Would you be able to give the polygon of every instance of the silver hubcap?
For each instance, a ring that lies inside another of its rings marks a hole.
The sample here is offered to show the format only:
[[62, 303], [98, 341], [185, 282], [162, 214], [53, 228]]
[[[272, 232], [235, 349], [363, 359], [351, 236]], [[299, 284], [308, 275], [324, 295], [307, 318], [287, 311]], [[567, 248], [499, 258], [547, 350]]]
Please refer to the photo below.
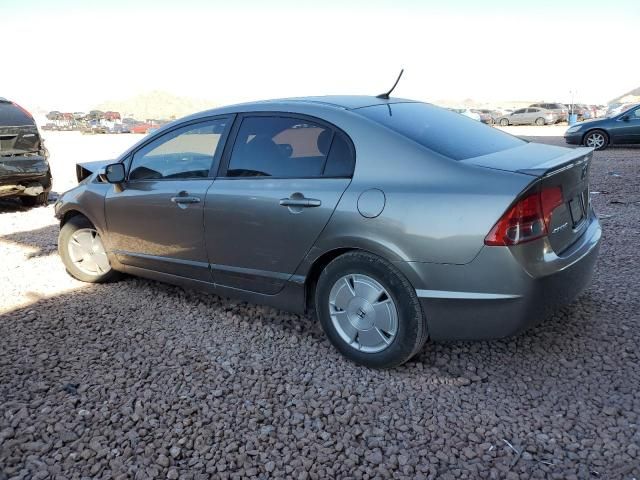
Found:
[[102, 242], [97, 232], [93, 229], [86, 228], [75, 231], [71, 236], [68, 246], [68, 252], [72, 263], [82, 272], [89, 275], [102, 275], [110, 270], [110, 265]]
[[366, 353], [377, 353], [387, 348], [393, 341], [397, 333], [398, 325], [398, 316], [395, 304], [391, 297], [382, 285], [375, 280], [365, 275], [357, 274], [350, 274], [339, 279], [332, 288], [329, 295], [329, 309], [333, 325], [342, 339], [353, 348]]
[[589, 135], [587, 139], [587, 146], [595, 148], [599, 148], [603, 146], [605, 142], [605, 139], [603, 135], [599, 133], [595, 133], [590, 135]]

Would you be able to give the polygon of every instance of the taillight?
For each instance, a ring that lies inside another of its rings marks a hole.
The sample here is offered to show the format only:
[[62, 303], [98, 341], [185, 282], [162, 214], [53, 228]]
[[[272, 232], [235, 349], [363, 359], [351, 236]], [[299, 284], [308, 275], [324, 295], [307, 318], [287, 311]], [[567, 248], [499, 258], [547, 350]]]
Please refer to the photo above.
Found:
[[485, 244], [491, 246], [510, 246], [534, 240], [547, 235], [551, 219], [552, 212], [564, 202], [561, 187], [544, 188], [517, 201], [498, 221], [493, 227], [485, 239]]

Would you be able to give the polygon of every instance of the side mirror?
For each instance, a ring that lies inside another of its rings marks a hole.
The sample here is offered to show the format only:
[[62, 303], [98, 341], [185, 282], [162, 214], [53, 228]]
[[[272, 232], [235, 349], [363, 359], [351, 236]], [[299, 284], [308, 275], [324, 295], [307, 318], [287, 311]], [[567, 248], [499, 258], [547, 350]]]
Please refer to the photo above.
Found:
[[114, 184], [119, 184], [124, 182], [126, 173], [125, 168], [123, 163], [115, 163], [106, 166], [104, 176], [107, 182]]
[[626, 122], [628, 122], [630, 119], [629, 115], [623, 115], [625, 116], [621, 117], [622, 120]]

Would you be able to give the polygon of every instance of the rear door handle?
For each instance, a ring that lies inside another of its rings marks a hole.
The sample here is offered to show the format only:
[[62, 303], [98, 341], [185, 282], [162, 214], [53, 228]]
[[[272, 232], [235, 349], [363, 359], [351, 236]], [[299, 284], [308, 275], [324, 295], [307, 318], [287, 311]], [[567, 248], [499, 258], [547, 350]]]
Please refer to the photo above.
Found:
[[171, 197], [171, 201], [174, 203], [179, 204], [189, 204], [198, 203], [201, 201], [199, 197], [189, 196], [174, 196], [176, 197]]
[[315, 199], [306, 198], [286, 198], [280, 199], [279, 203], [281, 206], [292, 207], [317, 207], [321, 206], [321, 200]]

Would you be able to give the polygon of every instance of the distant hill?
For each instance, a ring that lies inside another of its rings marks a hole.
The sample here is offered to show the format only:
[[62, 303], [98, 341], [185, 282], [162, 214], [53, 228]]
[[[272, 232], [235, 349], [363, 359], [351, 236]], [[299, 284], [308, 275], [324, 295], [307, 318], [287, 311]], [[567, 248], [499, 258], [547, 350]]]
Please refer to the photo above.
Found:
[[633, 103], [640, 102], [640, 87], [632, 90], [610, 101], [609, 103]]
[[154, 91], [121, 100], [110, 100], [98, 105], [93, 109], [104, 111], [115, 111], [119, 112], [124, 116], [131, 116], [139, 120], [154, 119], [166, 119], [179, 118], [196, 112], [213, 108], [217, 106], [216, 102], [209, 100], [178, 96], [162, 91]]

